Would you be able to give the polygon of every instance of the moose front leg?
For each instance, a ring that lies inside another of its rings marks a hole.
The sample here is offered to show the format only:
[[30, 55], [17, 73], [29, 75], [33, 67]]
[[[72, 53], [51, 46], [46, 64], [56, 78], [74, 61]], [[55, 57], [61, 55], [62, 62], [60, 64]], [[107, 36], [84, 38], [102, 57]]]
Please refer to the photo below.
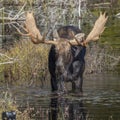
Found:
[[78, 60], [72, 63], [72, 67], [73, 71], [71, 74], [69, 74], [68, 78], [71, 80], [72, 84], [72, 91], [75, 92], [81, 92], [82, 93], [83, 92], [82, 88], [83, 82], [83, 75], [85, 68], [85, 63], [84, 59], [82, 60]]
[[57, 83], [58, 87], [58, 91], [65, 93], [67, 92], [65, 85], [65, 80], [64, 82], [63, 76], [61, 76], [58, 81], [58, 85]]
[[73, 81], [72, 82], [72, 92], [74, 92], [80, 95], [82, 95], [83, 91], [82, 87], [83, 83], [83, 77], [79, 77], [77, 80]]

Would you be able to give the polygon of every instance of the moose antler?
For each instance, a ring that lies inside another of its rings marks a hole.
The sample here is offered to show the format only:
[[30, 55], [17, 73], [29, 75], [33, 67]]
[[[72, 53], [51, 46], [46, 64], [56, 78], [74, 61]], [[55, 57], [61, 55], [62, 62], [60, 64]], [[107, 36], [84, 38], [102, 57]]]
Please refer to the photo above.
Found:
[[44, 41], [44, 37], [42, 37], [42, 36], [36, 25], [36, 24], [35, 20], [33, 16], [33, 12], [27, 12], [26, 15], [25, 27], [22, 27], [25, 32], [26, 30], [27, 34], [22, 33], [19, 29], [17, 29], [18, 33], [24, 36], [29, 36], [30, 37], [32, 42], [35, 44], [37, 44]]
[[108, 17], [108, 15], [106, 18], [106, 13], [102, 14], [101, 12], [100, 15], [98, 19], [96, 21], [94, 26], [92, 30], [89, 34], [84, 42], [85, 44], [91, 41], [95, 41], [99, 39], [99, 37], [103, 32], [105, 29], [105, 25], [107, 21]]
[[[102, 33], [104, 31], [106, 22], [107, 22], [108, 16], [106, 18], [106, 14], [104, 13], [105, 14], [100, 13], [100, 15], [98, 19], [96, 21], [94, 26], [92, 30], [84, 41], [80, 43], [80, 44], [84, 46], [85, 45], [91, 41], [95, 41], [99, 39], [99, 37]], [[77, 43], [75, 39], [70, 41], [72, 45], [78, 45], [78, 41]]]
[[37, 28], [33, 13], [34, 12], [27, 12], [26, 14], [25, 27], [23, 27], [23, 30], [27, 32], [27, 34], [22, 33], [18, 28], [16, 28], [19, 34], [23, 36], [27, 36], [31, 38], [31, 41], [35, 44], [43, 43], [50, 44], [56, 44], [56, 42], [51, 40], [47, 41], [49, 40], [45, 40], [45, 34], [42, 36], [38, 28]]
[[[92, 30], [84, 41], [83, 42], [84, 34], [85, 33], [80, 33], [74, 36], [74, 39], [69, 41], [70, 44], [73, 45], [78, 45], [87, 46], [85, 45], [91, 41], [95, 41], [99, 39], [99, 37], [104, 30], [106, 28], [104, 27], [107, 21], [108, 17], [107, 18], [105, 12], [104, 14], [100, 13], [100, 15], [98, 19], [96, 21], [94, 26]], [[35, 44], [43, 43], [48, 44], [53, 44], [55, 45], [59, 43], [57, 41], [49, 40], [45, 40], [45, 35], [42, 36], [39, 30], [36, 25], [35, 18], [34, 20], [33, 12], [27, 12], [26, 15], [25, 28], [22, 28], [28, 33], [26, 34], [22, 33], [19, 29], [16, 30], [20, 33], [19, 34], [23, 35], [28, 36], [30, 37], [32, 42]]]
[[26, 30], [28, 33], [30, 37], [32, 42], [35, 44], [37, 44], [44, 41], [44, 37], [42, 36], [38, 28], [37, 28], [35, 20], [33, 16], [33, 12], [27, 12], [26, 15], [26, 19], [25, 24]]

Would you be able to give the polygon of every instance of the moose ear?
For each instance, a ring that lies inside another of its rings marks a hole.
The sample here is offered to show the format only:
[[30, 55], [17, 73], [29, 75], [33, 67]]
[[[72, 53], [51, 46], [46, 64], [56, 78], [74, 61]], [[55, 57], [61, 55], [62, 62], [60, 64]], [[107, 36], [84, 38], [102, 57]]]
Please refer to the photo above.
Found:
[[82, 42], [85, 38], [85, 34], [83, 33], [79, 33], [75, 35], [75, 38], [80, 42]]

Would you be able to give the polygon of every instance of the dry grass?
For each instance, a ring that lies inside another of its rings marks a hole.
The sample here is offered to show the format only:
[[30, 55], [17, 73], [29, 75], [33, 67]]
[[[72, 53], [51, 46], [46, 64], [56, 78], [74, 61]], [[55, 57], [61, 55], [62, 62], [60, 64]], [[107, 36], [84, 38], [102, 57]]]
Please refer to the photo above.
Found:
[[7, 91], [2, 93], [1, 94], [2, 98], [0, 98], [0, 114], [1, 116], [3, 112], [9, 112], [14, 111], [16, 114], [16, 119], [19, 120], [30, 120], [29, 114], [30, 110], [28, 109], [26, 109], [22, 112], [18, 110], [18, 106], [17, 105], [13, 99], [11, 93]]
[[35, 45], [30, 41], [26, 40], [22, 40], [22, 41], [15, 43], [14, 47], [10, 49], [10, 50], [5, 53], [5, 55], [10, 56], [8, 57], [13, 58], [13, 63], [4, 65], [3, 66], [1, 70], [3, 72], [4, 76], [3, 75], [4, 80], [10, 83], [14, 83], [13, 82], [16, 84], [15, 80], [18, 83], [26, 85], [37, 85], [38, 82], [44, 82], [48, 75], [48, 70], [47, 66], [48, 62], [47, 58], [48, 56], [48, 52], [50, 47], [45, 45]]
[[[41, 44], [37, 45], [35, 45], [30, 41], [26, 40], [22, 40], [22, 41], [15, 43], [14, 47], [5, 53], [5, 55], [10, 57], [11, 58], [13, 63], [1, 65], [0, 69], [1, 77], [1, 82], [2, 80], [7, 83], [11, 83], [20, 85], [31, 86], [43, 86], [43, 84], [48, 85], [49, 81], [46, 81], [46, 79], [49, 79], [48, 62], [48, 54], [50, 47], [51, 46]], [[86, 55], [86, 68], [85, 73], [91, 73], [102, 72], [106, 70], [110, 70], [113, 60], [118, 59], [112, 55], [110, 56], [108, 52], [107, 52], [105, 48], [101, 48], [100, 46], [95, 44], [90, 49], [90, 47], [86, 50], [88, 51]], [[7, 61], [6, 58], [3, 58], [0, 62]], [[109, 57], [109, 56], [113, 58], [111, 60]], [[114, 66], [116, 66], [115, 64], [112, 68], [112, 70]]]

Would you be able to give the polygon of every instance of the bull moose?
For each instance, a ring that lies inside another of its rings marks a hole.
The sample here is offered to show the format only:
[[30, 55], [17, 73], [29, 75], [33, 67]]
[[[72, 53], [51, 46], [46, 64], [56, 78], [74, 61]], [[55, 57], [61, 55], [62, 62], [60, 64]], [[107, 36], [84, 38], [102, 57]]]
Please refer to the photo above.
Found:
[[42, 36], [39, 29], [37, 28], [35, 20], [32, 12], [27, 12], [26, 17], [25, 26], [24, 30], [29, 34], [25, 34], [23, 33], [18, 29], [17, 29], [20, 34], [23, 35], [29, 36], [34, 44], [44, 43], [45, 44], [50, 44], [52, 45], [49, 53], [49, 66], [48, 64], [50, 74], [51, 76], [51, 85], [52, 91], [56, 91], [59, 90], [65, 92], [66, 90], [65, 86], [65, 82], [71, 82], [72, 84], [72, 90], [80, 92], [82, 92], [83, 77], [83, 73], [85, 68], [85, 62], [84, 58], [86, 51], [86, 45], [91, 41], [95, 41], [99, 39], [99, 37], [104, 30], [105, 28], [105, 24], [108, 18], [104, 12], [104, 14], [100, 13], [100, 15], [98, 19], [97, 19], [93, 28], [86, 38], [84, 38], [84, 33], [81, 33], [81, 30], [78, 28], [74, 26], [66, 26], [59, 28], [56, 32], [56, 40], [47, 40], [45, 39], [45, 35]]
[[60, 39], [60, 40], [57, 45], [52, 45], [49, 54], [49, 71], [51, 75], [51, 83], [52, 91], [56, 90], [65, 91], [66, 91], [66, 89], [64, 84], [65, 80], [67, 82], [71, 82], [72, 84], [72, 91], [74, 91], [78, 90], [82, 91], [83, 74], [85, 67], [85, 62], [84, 57], [86, 52], [86, 48], [85, 46], [77, 45], [73, 46], [67, 41], [71, 41], [69, 40], [74, 39], [74, 35], [79, 34], [80, 37], [81, 35], [81, 42], [84, 36], [84, 35], [79, 28], [78, 28], [74, 26], [62, 26], [64, 27], [60, 27], [57, 31], [58, 35], [57, 34], [58, 38], [56, 39]]

